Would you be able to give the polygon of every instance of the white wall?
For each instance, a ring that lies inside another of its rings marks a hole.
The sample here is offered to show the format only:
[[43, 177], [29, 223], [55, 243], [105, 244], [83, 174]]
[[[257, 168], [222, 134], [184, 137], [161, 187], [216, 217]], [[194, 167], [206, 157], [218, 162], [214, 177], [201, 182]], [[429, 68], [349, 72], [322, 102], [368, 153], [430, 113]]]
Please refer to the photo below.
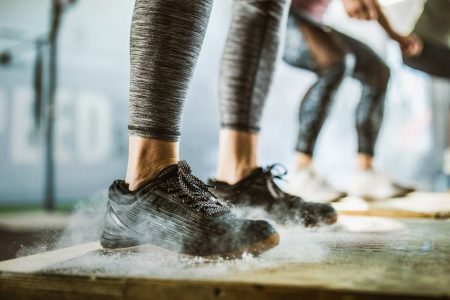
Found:
[[[108, 186], [113, 179], [123, 177], [126, 163], [127, 145], [128, 43], [133, 2], [128, 0], [80, 0], [65, 16], [61, 33], [57, 134], [58, 192], [59, 199], [68, 200], [88, 196]], [[432, 112], [429, 79], [419, 72], [412, 72], [401, 65], [395, 45], [387, 41], [385, 36], [375, 24], [348, 23], [339, 4], [333, 4], [326, 18], [331, 23], [338, 24], [345, 33], [350, 28], [358, 28], [352, 34], [361, 36], [392, 64], [393, 76], [387, 102], [386, 119], [377, 148], [380, 154], [377, 159], [378, 166], [400, 180], [421, 184], [424, 188], [443, 188], [438, 164], [427, 164], [430, 158], [440, 155], [441, 148], [435, 147], [431, 126], [434, 114], [443, 112], [439, 105]], [[43, 167], [42, 138], [32, 130], [31, 108], [33, 91], [31, 85], [34, 48], [29, 45], [22, 45], [17, 58], [11, 66], [0, 68], [0, 202], [21, 201], [25, 202], [38, 201], [42, 195]], [[183, 121], [182, 156], [192, 163], [194, 170], [203, 178], [213, 174], [216, 160], [218, 120], [217, 95], [218, 68], [230, 17], [229, 2], [216, 0], [201, 55], [186, 103]], [[313, 74], [296, 70], [280, 62], [264, 114], [260, 156], [262, 163], [281, 162], [289, 166], [292, 160], [297, 127], [297, 112], [301, 96], [316, 78]], [[341, 186], [346, 185], [354, 165], [356, 138], [353, 126], [353, 110], [358, 100], [359, 88], [356, 82], [350, 79], [345, 81], [339, 93], [331, 114], [319, 139], [316, 162], [319, 170]], [[11, 27], [24, 29], [30, 37], [46, 30], [49, 6], [47, 0], [1, 0], [0, 5], [0, 28]], [[17, 43], [0, 38], [0, 50]], [[444, 128], [440, 122], [437, 127]]]

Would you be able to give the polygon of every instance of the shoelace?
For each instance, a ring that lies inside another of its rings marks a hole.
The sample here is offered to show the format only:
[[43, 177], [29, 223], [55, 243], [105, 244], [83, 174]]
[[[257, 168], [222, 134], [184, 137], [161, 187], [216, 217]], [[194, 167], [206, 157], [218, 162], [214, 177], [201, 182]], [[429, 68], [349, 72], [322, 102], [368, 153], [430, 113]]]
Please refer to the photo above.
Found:
[[284, 180], [284, 178], [287, 174], [288, 173], [287, 168], [280, 164], [276, 163], [265, 167], [261, 169], [261, 175], [264, 177], [267, 184], [269, 190], [274, 198], [279, 198], [284, 197], [289, 194], [287, 194], [279, 188], [275, 181], [277, 179]]
[[[276, 163], [260, 169], [260, 171], [255, 176], [255, 180], [257, 176], [258, 177], [262, 176], [267, 187], [272, 197], [272, 201], [271, 206], [278, 202], [286, 206], [287, 209], [295, 214], [296, 217], [304, 218], [305, 215], [301, 216], [303, 214], [309, 214], [309, 217], [313, 216], [311, 212], [314, 208], [316, 204], [309, 202], [304, 201], [303, 199], [299, 197], [285, 192], [276, 184], [275, 179], [279, 179], [283, 180], [287, 173], [287, 169], [282, 165]], [[300, 213], [300, 215], [296, 214]]]
[[288, 174], [287, 168], [280, 164], [276, 163], [266, 167], [262, 169], [260, 174], [265, 178], [265, 181], [269, 191], [271, 194], [274, 201], [281, 201], [289, 207], [292, 208], [298, 208], [304, 201], [299, 201], [298, 197], [285, 192], [279, 187], [275, 181], [277, 179], [284, 180], [284, 177]]
[[198, 178], [193, 175], [190, 167], [185, 160], [178, 163], [178, 171], [177, 176], [170, 179], [160, 184], [160, 187], [164, 189], [169, 193], [173, 193], [189, 206], [199, 211], [202, 211], [210, 215], [229, 211], [229, 209], [222, 205], [217, 199], [214, 194], [209, 191], [209, 188], [213, 188], [213, 186], [207, 185]]
[[277, 163], [271, 165], [264, 167], [266, 168], [262, 168], [263, 172], [264, 173], [268, 175], [273, 179], [282, 179], [286, 176], [288, 172], [286, 167], [284, 165]]

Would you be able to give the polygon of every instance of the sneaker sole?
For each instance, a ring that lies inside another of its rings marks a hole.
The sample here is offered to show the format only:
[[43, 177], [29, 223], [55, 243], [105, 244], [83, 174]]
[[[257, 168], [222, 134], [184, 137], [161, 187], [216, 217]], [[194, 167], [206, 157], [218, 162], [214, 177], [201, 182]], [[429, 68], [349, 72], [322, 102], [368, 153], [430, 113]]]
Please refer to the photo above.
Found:
[[[189, 257], [196, 257], [196, 255], [192, 255], [179, 253], [151, 244], [138, 244], [137, 240], [118, 238], [104, 232], [100, 242], [103, 248], [103, 253], [108, 254], [120, 252], [131, 253], [144, 253], [153, 252], [158, 249], [158, 251], [166, 252], [177, 255], [183, 255]], [[276, 232], [263, 240], [235, 251], [221, 254], [207, 255], [197, 255], [209, 259], [219, 259], [217, 258], [233, 259], [242, 258], [244, 254], [249, 254], [256, 256], [273, 248], [279, 244], [280, 239], [279, 234]]]

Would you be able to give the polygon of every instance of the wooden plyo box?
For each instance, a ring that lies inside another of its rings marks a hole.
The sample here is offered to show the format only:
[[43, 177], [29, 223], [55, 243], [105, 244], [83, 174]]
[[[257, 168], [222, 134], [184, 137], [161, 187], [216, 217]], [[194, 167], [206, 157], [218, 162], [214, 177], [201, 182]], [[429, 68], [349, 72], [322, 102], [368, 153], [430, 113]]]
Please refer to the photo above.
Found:
[[338, 202], [333, 204], [340, 214], [348, 215], [371, 216], [376, 216], [400, 218], [424, 218], [445, 219], [450, 218], [450, 193], [438, 193], [417, 192], [409, 194], [405, 197], [397, 198], [381, 201], [368, 202], [358, 198], [350, 197], [345, 198]]
[[280, 227], [281, 242], [278, 247], [256, 258], [249, 257], [232, 261], [211, 261], [189, 257], [183, 257], [154, 248], [145, 253], [106, 253], [100, 249], [98, 242], [94, 242], [6, 261], [0, 262], [0, 299], [240, 299], [446, 299], [450, 299], [450, 221], [423, 219], [391, 219], [366, 217], [342, 217], [339, 224], [326, 230], [307, 230], [296, 227]]

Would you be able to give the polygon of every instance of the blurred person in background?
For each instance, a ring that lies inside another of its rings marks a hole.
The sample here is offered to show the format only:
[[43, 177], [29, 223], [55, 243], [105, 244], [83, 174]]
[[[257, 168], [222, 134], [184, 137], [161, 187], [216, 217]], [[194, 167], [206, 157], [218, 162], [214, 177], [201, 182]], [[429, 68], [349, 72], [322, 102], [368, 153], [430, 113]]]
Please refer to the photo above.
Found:
[[450, 0], [428, 0], [425, 4], [422, 14], [416, 23], [413, 31], [408, 38], [413, 41], [412, 46], [414, 55], [403, 54], [403, 59], [406, 65], [434, 76], [450, 79]]
[[[363, 88], [355, 117], [358, 142], [357, 169], [351, 181], [349, 194], [369, 200], [376, 200], [402, 196], [414, 190], [400, 185], [381, 172], [373, 168], [374, 148], [383, 118], [385, 99], [390, 73], [389, 68], [377, 54], [366, 45], [322, 23], [323, 16], [330, 2], [329, 0], [293, 0], [289, 13], [285, 47], [283, 60], [292, 66], [317, 73], [318, 78], [314, 85], [307, 91], [301, 103], [299, 115], [299, 131], [296, 146], [297, 155], [293, 173], [289, 179], [285, 189], [310, 201], [323, 202], [332, 202], [347, 195], [343, 192], [333, 187], [313, 169], [313, 157], [316, 141], [333, 102], [337, 91], [345, 76], [349, 75], [358, 80]], [[416, 55], [419, 50], [414, 36], [402, 36], [393, 30], [376, 0], [360, 1], [342, 0], [349, 17], [366, 20], [377, 20], [391, 38], [399, 43], [405, 57]], [[354, 59], [354, 64], [350, 67], [347, 58], [350, 54]]]
[[[430, 75], [449, 80], [450, 74], [450, 0], [428, 0], [425, 4], [421, 15], [416, 23], [413, 31], [410, 35], [410, 38], [415, 41], [416, 55], [410, 56], [403, 55], [403, 62], [410, 67], [424, 72]], [[443, 157], [443, 171], [448, 177], [450, 174], [450, 147], [448, 144]], [[447, 145], [450, 141], [450, 138], [448, 138], [450, 123], [447, 123]], [[450, 186], [450, 180], [448, 185]]]

